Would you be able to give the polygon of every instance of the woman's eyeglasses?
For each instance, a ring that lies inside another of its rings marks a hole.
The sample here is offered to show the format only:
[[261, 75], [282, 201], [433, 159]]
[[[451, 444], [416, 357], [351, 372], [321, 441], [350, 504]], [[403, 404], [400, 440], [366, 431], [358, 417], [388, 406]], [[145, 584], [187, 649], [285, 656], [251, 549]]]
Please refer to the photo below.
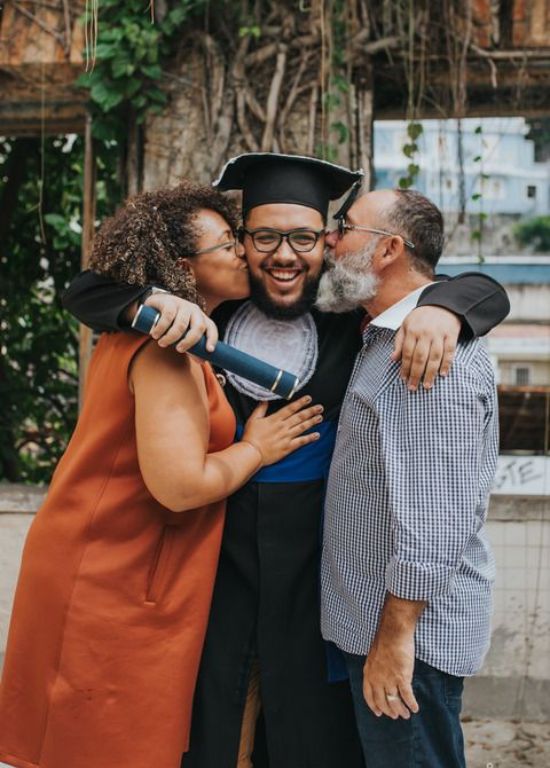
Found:
[[225, 250], [233, 249], [236, 251], [238, 244], [238, 240], [227, 241], [227, 242], [216, 245], [206, 248], [201, 249], [193, 253], [192, 256], [197, 256], [203, 254], [214, 252], [220, 249], [227, 249]]
[[287, 231], [282, 231], [272, 228], [259, 228], [251, 230], [241, 228], [239, 231], [239, 236], [242, 242], [246, 234], [252, 238], [254, 247], [258, 252], [269, 253], [276, 251], [285, 239], [292, 250], [298, 253], [303, 253], [312, 251], [321, 236], [325, 233], [325, 229], [317, 230], [305, 228], [298, 228]]
[[409, 240], [404, 238], [400, 235], [381, 229], [369, 227], [361, 225], [350, 224], [346, 223], [344, 218], [337, 218], [337, 227], [339, 238], [343, 237], [347, 231], [355, 230], [359, 230], [381, 235], [393, 237], [401, 237], [405, 245], [412, 250], [415, 250], [415, 245]]

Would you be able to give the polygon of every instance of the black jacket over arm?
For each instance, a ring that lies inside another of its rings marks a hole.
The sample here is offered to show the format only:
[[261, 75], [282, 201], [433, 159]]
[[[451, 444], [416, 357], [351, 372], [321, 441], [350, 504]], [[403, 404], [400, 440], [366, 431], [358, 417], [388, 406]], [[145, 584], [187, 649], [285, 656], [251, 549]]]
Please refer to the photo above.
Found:
[[[506, 317], [510, 309], [508, 297], [503, 287], [491, 277], [478, 272], [467, 272], [450, 279], [442, 277], [425, 289], [421, 295], [418, 306], [433, 305], [448, 309], [462, 318], [464, 335], [468, 337], [484, 335]], [[116, 282], [87, 270], [79, 274], [73, 281], [63, 297], [63, 306], [80, 321], [97, 331], [112, 331], [121, 330], [126, 326], [122, 320], [122, 313], [129, 305], [141, 297], [150, 286], [144, 288]]]
[[122, 314], [127, 307], [141, 297], [151, 286], [144, 287], [115, 282], [110, 279], [99, 275], [90, 270], [86, 270], [77, 275], [72, 281], [62, 298], [63, 307], [84, 324], [99, 332], [122, 330], [127, 327], [122, 318]]

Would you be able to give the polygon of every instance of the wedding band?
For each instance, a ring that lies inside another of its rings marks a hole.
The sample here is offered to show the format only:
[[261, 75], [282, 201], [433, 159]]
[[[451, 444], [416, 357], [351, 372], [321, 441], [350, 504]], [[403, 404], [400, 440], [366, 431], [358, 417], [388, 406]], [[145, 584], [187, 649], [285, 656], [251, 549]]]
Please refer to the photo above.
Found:
[[398, 695], [386, 694], [386, 698], [388, 702], [399, 701], [400, 699], [400, 697]]

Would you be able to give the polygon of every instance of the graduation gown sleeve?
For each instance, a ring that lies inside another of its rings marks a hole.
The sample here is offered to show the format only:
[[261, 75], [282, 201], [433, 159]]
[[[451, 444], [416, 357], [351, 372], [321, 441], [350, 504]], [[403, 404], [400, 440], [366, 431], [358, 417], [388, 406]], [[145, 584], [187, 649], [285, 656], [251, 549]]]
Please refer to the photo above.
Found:
[[[508, 298], [503, 287], [489, 276], [476, 272], [468, 272], [450, 279], [441, 276], [437, 282], [427, 287], [421, 295], [418, 306], [433, 305], [448, 309], [462, 318], [464, 335], [468, 337], [484, 335], [506, 317], [510, 308]], [[127, 306], [141, 297], [149, 287], [138, 287], [112, 281], [87, 270], [79, 274], [72, 282], [63, 298], [63, 306], [80, 321], [98, 331], [117, 331], [125, 327], [122, 315]]]
[[115, 282], [90, 270], [85, 270], [76, 276], [63, 296], [62, 301], [63, 306], [81, 322], [99, 332], [124, 330], [129, 325], [123, 321], [122, 313], [131, 304], [142, 296], [151, 286], [138, 286]]
[[468, 338], [483, 336], [505, 319], [510, 310], [510, 303], [505, 290], [497, 281], [487, 275], [477, 272], [467, 272], [452, 278], [438, 276], [437, 281], [426, 288], [421, 295], [418, 306], [435, 305], [452, 311], [462, 319], [463, 326], [462, 331], [463, 337]]

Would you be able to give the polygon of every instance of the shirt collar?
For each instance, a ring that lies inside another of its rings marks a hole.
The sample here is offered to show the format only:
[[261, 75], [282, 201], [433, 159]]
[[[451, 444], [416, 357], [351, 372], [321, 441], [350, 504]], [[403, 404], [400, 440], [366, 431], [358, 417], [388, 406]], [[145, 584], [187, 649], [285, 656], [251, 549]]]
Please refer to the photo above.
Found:
[[398, 330], [406, 317], [417, 305], [420, 295], [429, 283], [411, 292], [402, 299], [391, 306], [386, 310], [371, 320], [370, 326], [375, 326], [387, 328], [393, 330]]

